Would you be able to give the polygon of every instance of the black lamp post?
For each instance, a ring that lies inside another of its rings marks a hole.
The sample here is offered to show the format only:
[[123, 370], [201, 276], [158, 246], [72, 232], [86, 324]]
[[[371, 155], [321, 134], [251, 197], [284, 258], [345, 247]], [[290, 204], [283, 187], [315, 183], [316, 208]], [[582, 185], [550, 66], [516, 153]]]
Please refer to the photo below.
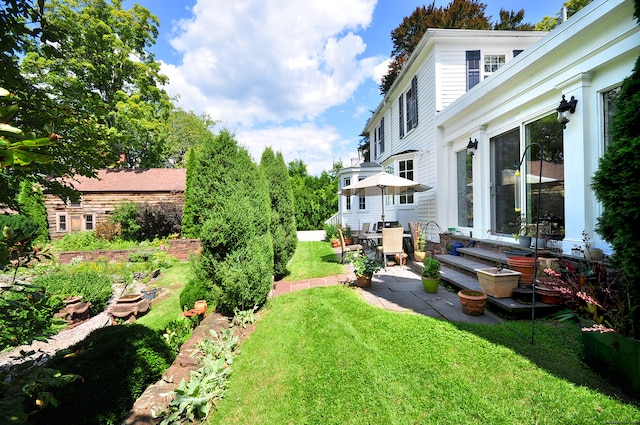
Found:
[[[534, 344], [535, 318], [535, 297], [538, 263], [538, 241], [540, 221], [541, 199], [542, 170], [544, 154], [544, 148], [539, 142], [531, 142], [525, 149], [521, 159], [516, 169], [514, 177], [514, 183], [515, 211], [520, 212], [521, 210], [520, 204], [521, 200], [521, 189], [520, 168], [526, 157], [527, 151], [529, 149], [533, 146], [537, 146], [539, 149], [540, 162], [539, 160], [539, 170], [538, 189], [536, 214], [535, 233], [533, 274], [532, 297], [532, 307], [531, 324], [532, 328], [531, 333], [531, 344]], [[525, 166], [525, 181], [526, 179], [526, 168]]]

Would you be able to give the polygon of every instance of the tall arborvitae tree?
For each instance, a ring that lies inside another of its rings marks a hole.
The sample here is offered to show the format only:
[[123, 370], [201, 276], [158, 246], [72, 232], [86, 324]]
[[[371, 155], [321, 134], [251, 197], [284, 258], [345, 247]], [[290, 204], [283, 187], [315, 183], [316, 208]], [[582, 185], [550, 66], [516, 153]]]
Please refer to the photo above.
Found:
[[[208, 193], [195, 183], [196, 178], [197, 160], [196, 162], [197, 153], [196, 148], [191, 148], [188, 153], [186, 164], [187, 171], [186, 178], [185, 203], [184, 207], [182, 225], [182, 235], [186, 237], [199, 238], [202, 219], [199, 212], [203, 210], [203, 203], [207, 202]], [[213, 140], [213, 134], [210, 134], [208, 139]]]
[[271, 201], [271, 234], [273, 239], [274, 261], [274, 274], [277, 280], [287, 274], [287, 264], [295, 252], [297, 241], [293, 192], [289, 174], [281, 152], [274, 154], [272, 147], [267, 147], [261, 156], [260, 168], [268, 184]]
[[185, 197], [185, 208], [191, 208], [193, 227], [200, 228], [199, 235], [202, 245], [199, 269], [203, 272], [202, 280], [214, 294], [218, 311], [231, 315], [235, 309], [245, 310], [264, 303], [272, 286], [273, 266], [273, 249], [270, 228], [271, 208], [267, 184], [258, 167], [244, 148], [240, 147], [228, 131], [223, 131], [201, 148], [188, 164], [188, 185]]
[[[627, 310], [628, 322], [625, 329], [615, 329], [630, 337], [640, 338], [640, 292], [640, 220], [640, 183], [637, 178], [640, 171], [640, 110], [640, 56], [631, 75], [625, 79], [618, 97], [617, 109], [611, 125], [610, 136], [611, 143], [600, 160], [598, 169], [593, 177], [592, 186], [598, 200], [602, 203], [603, 213], [598, 219], [597, 231], [605, 240], [611, 244], [615, 252], [612, 259], [624, 269], [627, 280], [625, 287], [627, 302], [619, 307]], [[640, 0], [636, 0], [634, 17], [640, 22]]]
[[18, 199], [20, 214], [30, 218], [38, 225], [38, 235], [34, 242], [37, 243], [44, 243], [49, 240], [48, 225], [46, 210], [43, 193], [39, 186], [29, 181], [23, 181], [21, 184], [21, 190]]

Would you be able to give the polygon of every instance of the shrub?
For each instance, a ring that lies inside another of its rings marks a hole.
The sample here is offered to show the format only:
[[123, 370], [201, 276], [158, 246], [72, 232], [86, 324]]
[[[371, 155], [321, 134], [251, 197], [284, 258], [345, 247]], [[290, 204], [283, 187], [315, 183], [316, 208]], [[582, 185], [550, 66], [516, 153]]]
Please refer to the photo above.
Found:
[[43, 244], [49, 241], [48, 224], [46, 210], [44, 202], [44, 197], [40, 187], [34, 187], [34, 183], [26, 180], [21, 183], [21, 190], [18, 201], [20, 208], [20, 214], [32, 219], [38, 228], [37, 236], [34, 238], [34, 242]]
[[140, 325], [133, 324], [102, 328], [93, 332], [83, 341], [58, 354], [47, 366], [68, 373], [80, 375], [84, 378], [61, 388], [51, 390], [60, 404], [57, 408], [47, 407], [31, 417], [33, 424], [121, 424], [135, 401], [149, 385], [156, 382], [176, 357], [158, 333]]
[[180, 293], [180, 305], [182, 310], [194, 308], [193, 307], [196, 301], [205, 299], [207, 303], [214, 302], [212, 294], [207, 285], [201, 279], [193, 278], [189, 280]]
[[183, 213], [182, 207], [179, 204], [162, 202], [157, 204], [143, 204], [139, 206], [139, 213], [135, 221], [139, 226], [139, 232], [137, 236], [137, 241], [147, 240], [151, 240], [155, 238], [165, 238], [172, 234], [181, 233], [181, 225]]
[[2, 214], [0, 217], [0, 242], [6, 243], [7, 242], [2, 232], [2, 230], [5, 226], [11, 228], [16, 235], [25, 235], [27, 244], [26, 247], [30, 247], [32, 243], [41, 233], [39, 224], [31, 218], [23, 215], [8, 215]]
[[297, 237], [295, 219], [295, 211], [292, 188], [286, 165], [280, 151], [275, 156], [271, 148], [267, 147], [263, 153], [260, 165], [260, 169], [267, 180], [271, 204], [271, 221], [270, 228], [273, 242], [274, 274], [277, 280], [287, 274], [287, 265], [294, 253], [297, 243]]
[[98, 239], [109, 241], [113, 240], [121, 234], [122, 229], [120, 223], [115, 223], [111, 221], [102, 221], [97, 223], [95, 229], [95, 233]]
[[199, 316], [195, 315], [191, 317], [180, 316], [176, 319], [168, 323], [165, 328], [165, 331], [162, 336], [167, 344], [176, 356], [180, 351], [181, 347], [190, 337], [193, 331], [198, 325], [200, 321]]
[[34, 279], [34, 284], [46, 288], [47, 292], [61, 298], [65, 298], [75, 296], [82, 295], [84, 301], [91, 302], [91, 311], [93, 315], [101, 312], [106, 308], [106, 304], [111, 297], [113, 292], [110, 278], [104, 274], [88, 271], [75, 273], [65, 272], [60, 272], [48, 275], [40, 276]]
[[185, 219], [193, 229], [197, 229], [202, 243], [202, 254], [199, 261], [202, 272], [201, 278], [211, 291], [215, 288], [219, 297], [216, 301], [217, 308], [224, 313], [231, 314], [236, 307], [242, 310], [265, 303], [270, 288], [273, 274], [273, 250], [270, 229], [270, 212], [268, 187], [264, 178], [246, 150], [240, 147], [227, 131], [223, 131], [203, 147], [188, 163], [185, 203]]
[[34, 340], [41, 340], [54, 333], [52, 328], [54, 324], [53, 314], [63, 306], [63, 302], [58, 298], [51, 297], [42, 287], [30, 285], [14, 285], [9, 289], [0, 289], [0, 351], [10, 346], [17, 346], [30, 343]]
[[109, 219], [112, 223], [121, 225], [121, 237], [126, 240], [135, 241], [139, 240], [138, 236], [140, 232], [140, 225], [137, 220], [139, 213], [139, 205], [133, 202], [124, 202], [115, 207], [113, 213]]

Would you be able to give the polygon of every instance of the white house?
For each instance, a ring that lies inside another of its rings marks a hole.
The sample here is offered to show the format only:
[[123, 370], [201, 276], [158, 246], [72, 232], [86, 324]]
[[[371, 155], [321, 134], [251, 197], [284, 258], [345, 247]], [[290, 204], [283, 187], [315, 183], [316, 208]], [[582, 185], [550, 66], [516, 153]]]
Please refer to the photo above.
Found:
[[[525, 49], [543, 37], [546, 32], [464, 30], [454, 29], [428, 29], [400, 74], [366, 125], [364, 132], [370, 136], [370, 158], [387, 171], [422, 183], [435, 188], [438, 184], [437, 143], [438, 134], [435, 120], [438, 112], [443, 110], [454, 101], [516, 57]], [[409, 221], [436, 220], [436, 190], [420, 194], [406, 194], [385, 197], [385, 219], [391, 221], [400, 221], [406, 228]], [[357, 206], [359, 202], [341, 197], [340, 210], [343, 223], [357, 228], [359, 222], [380, 220], [381, 200], [370, 198], [366, 200], [366, 210], [346, 209], [347, 203]], [[340, 170], [340, 189], [348, 181], [354, 182], [361, 178], [353, 167]]]
[[[606, 250], [593, 231], [600, 210], [589, 187], [589, 180], [607, 143], [606, 132], [618, 89], [625, 77], [629, 75], [640, 52], [640, 38], [631, 0], [596, 0], [549, 33], [533, 32], [450, 30], [428, 30], [391, 89], [365, 127], [371, 141], [371, 159], [388, 171], [411, 178], [434, 188], [428, 192], [386, 198], [385, 213], [389, 220], [398, 220], [406, 226], [408, 221], [436, 221], [443, 229], [454, 227], [463, 233], [478, 238], [511, 239], [517, 214], [514, 208], [514, 172], [526, 147], [533, 142], [542, 143], [545, 153], [542, 171], [541, 214], [550, 237], [567, 253], [574, 244], [580, 243], [584, 229]], [[538, 216], [536, 209], [539, 157], [535, 148], [529, 148], [519, 178], [524, 186], [520, 199], [523, 213], [531, 220]], [[563, 94], [568, 102], [573, 97], [577, 103], [565, 130], [555, 117]], [[476, 141], [478, 149], [470, 149], [475, 155], [468, 155], [466, 147]]]
[[[519, 177], [523, 188], [520, 198], [523, 212], [531, 223], [536, 220], [540, 163], [537, 145], [527, 148], [531, 143], [540, 143], [544, 147], [540, 215], [550, 238], [567, 254], [575, 244], [581, 245], [583, 229], [595, 240], [596, 245], [610, 253], [610, 248], [600, 241], [593, 230], [601, 210], [590, 187], [590, 180], [608, 143], [607, 133], [620, 85], [631, 72], [640, 52], [640, 28], [633, 17], [633, 2], [629, 0], [596, 0], [578, 12], [493, 75], [436, 115], [438, 169], [436, 221], [480, 237], [509, 238], [515, 229], [512, 223], [518, 216], [514, 208], [514, 172], [523, 154], [527, 153]], [[567, 114], [569, 121], [564, 129], [557, 119], [557, 109], [564, 96], [565, 100], [576, 99], [575, 112]], [[475, 154], [471, 157], [465, 152], [470, 140], [479, 142]]]

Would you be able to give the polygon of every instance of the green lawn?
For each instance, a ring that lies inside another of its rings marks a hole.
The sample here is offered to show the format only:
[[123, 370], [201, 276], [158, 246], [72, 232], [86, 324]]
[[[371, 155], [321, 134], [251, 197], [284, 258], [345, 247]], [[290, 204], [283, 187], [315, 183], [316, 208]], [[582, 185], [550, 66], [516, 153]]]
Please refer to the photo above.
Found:
[[507, 322], [501, 326], [457, 325], [414, 314], [392, 312], [370, 306], [350, 287], [336, 286], [301, 291], [280, 296], [271, 300], [255, 330], [243, 344], [234, 362], [228, 393], [210, 419], [211, 424], [565, 424], [629, 423], [640, 420], [640, 408], [615, 398], [615, 390], [581, 363], [577, 327], [569, 323], [563, 324], [541, 321], [536, 326], [536, 346], [530, 346], [529, 322]]
[[324, 277], [345, 273], [345, 269], [329, 242], [321, 241], [302, 241], [297, 244], [296, 251], [288, 266], [289, 274], [282, 280], [293, 282], [305, 279]]
[[190, 262], [182, 262], [180, 263], [175, 263], [169, 268], [163, 271], [162, 275], [158, 281], [154, 283], [153, 288], [162, 288], [159, 298], [154, 300], [151, 308], [147, 314], [137, 319], [137, 323], [148, 327], [155, 330], [161, 330], [170, 322], [178, 318], [182, 312], [180, 305], [180, 292], [187, 281], [193, 274], [193, 269]]

